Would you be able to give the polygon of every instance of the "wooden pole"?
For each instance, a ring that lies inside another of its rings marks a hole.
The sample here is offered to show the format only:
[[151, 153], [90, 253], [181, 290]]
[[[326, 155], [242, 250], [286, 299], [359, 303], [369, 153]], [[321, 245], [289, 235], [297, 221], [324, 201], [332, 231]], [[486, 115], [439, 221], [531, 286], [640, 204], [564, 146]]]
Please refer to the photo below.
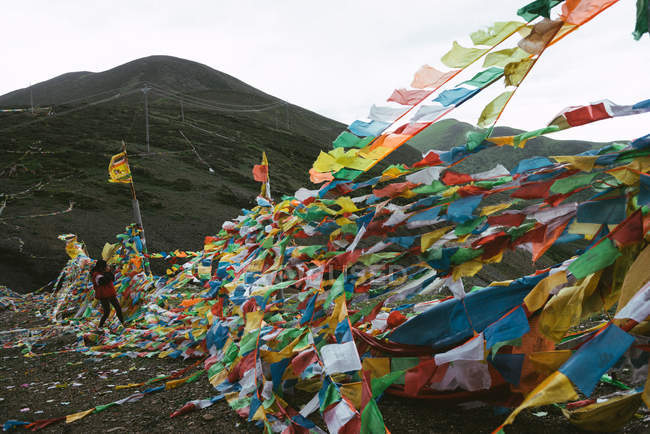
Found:
[[[132, 204], [133, 214], [136, 221], [141, 231], [141, 239], [143, 247], [143, 252], [146, 256], [147, 252], [146, 238], [139, 205], [137, 198], [133, 180], [133, 174], [131, 174], [131, 180], [130, 184], [132, 195]], [[124, 157], [128, 166], [128, 159], [126, 145], [125, 140], [122, 141], [123, 147]], [[144, 264], [147, 272], [151, 276], [151, 271], [149, 261], [145, 256]]]

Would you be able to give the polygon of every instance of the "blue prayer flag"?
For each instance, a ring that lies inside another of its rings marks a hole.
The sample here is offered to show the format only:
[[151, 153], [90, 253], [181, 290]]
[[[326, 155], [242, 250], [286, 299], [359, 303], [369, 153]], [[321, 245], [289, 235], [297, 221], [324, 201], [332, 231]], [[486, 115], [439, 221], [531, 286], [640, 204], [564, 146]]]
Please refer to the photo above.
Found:
[[634, 342], [634, 338], [614, 324], [610, 324], [584, 345], [576, 352], [560, 367], [559, 371], [566, 375], [583, 394], [590, 396], [603, 374], [612, 367]]

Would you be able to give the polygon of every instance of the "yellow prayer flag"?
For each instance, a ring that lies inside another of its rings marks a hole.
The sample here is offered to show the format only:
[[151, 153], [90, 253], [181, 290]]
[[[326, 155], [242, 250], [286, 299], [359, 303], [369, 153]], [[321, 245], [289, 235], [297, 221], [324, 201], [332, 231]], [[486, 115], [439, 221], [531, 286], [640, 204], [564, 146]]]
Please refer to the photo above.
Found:
[[453, 226], [447, 226], [422, 235], [421, 238], [421, 252], [426, 251], [434, 243], [453, 228]]
[[125, 151], [115, 155], [111, 158], [108, 169], [109, 175], [109, 182], [114, 183], [130, 183], [132, 180], [131, 174]]
[[260, 310], [249, 312], [245, 314], [245, 326], [244, 333], [246, 334], [252, 332], [252, 331], [260, 328], [264, 315], [264, 311]]
[[165, 383], [165, 390], [169, 390], [177, 387], [185, 383], [189, 378], [190, 377], [186, 377], [184, 378], [173, 380], [171, 380]]
[[210, 377], [209, 380], [210, 384], [216, 387], [228, 378], [228, 370], [224, 369]]
[[575, 286], [568, 287], [564, 288], [546, 303], [539, 320], [540, 328], [542, 334], [558, 343], [563, 338], [570, 327], [579, 324], [581, 318], [588, 313], [585, 309], [585, 301], [594, 291], [600, 279], [602, 270], [587, 277]]
[[556, 350], [554, 351], [547, 351], [532, 353], [528, 356], [529, 360], [539, 372], [551, 373], [555, 371], [569, 359], [573, 353], [571, 350]]
[[633, 416], [641, 404], [642, 400], [641, 392], [627, 395], [614, 397], [603, 402], [599, 402], [575, 409], [576, 410], [561, 409], [564, 416], [574, 425], [585, 431], [608, 432], [612, 432], [620, 430]]
[[91, 409], [68, 415], [66, 415], [66, 421], [65, 419], [66, 424], [71, 423], [80, 419], [81, 419], [95, 411], [95, 407], [91, 408]]
[[597, 155], [593, 156], [551, 156], [550, 158], [554, 159], [557, 163], [566, 163], [579, 170], [586, 172], [590, 172], [593, 168], [596, 161], [600, 156]]
[[336, 328], [337, 324], [348, 316], [347, 303], [345, 293], [335, 299], [335, 306], [331, 315], [327, 321], [327, 323], [332, 334], [333, 334]]
[[464, 68], [486, 53], [489, 49], [468, 48], [462, 47], [456, 40], [453, 43], [452, 49], [441, 58], [441, 61], [447, 66], [451, 68]]
[[650, 280], [650, 267], [647, 266], [650, 264], [650, 246], [648, 246], [640, 253], [625, 275], [625, 278], [621, 287], [620, 296], [618, 302], [617, 312], [621, 310], [639, 290], [643, 286]]
[[599, 231], [602, 225], [593, 223], [581, 223], [574, 221], [568, 227], [568, 233], [573, 234], [579, 234], [584, 235], [587, 240], [592, 239]]
[[342, 164], [337, 163], [336, 158], [329, 154], [321, 151], [316, 161], [314, 162], [313, 167], [316, 171], [323, 173], [330, 172], [335, 172], [343, 168]]
[[515, 21], [510, 21], [506, 22], [495, 22], [492, 26], [485, 30], [481, 29], [472, 33], [470, 37], [475, 45], [493, 46], [499, 43], [516, 31], [526, 26], [526, 23]]
[[390, 358], [386, 357], [381, 357], [375, 358], [371, 357], [363, 358], [362, 365], [362, 371], [369, 371], [371, 375], [371, 378], [377, 378], [382, 377], [390, 373]]
[[341, 213], [350, 213], [354, 212], [359, 211], [355, 204], [349, 196], [343, 196], [336, 199], [336, 204], [340, 206], [341, 208]]
[[501, 94], [485, 106], [479, 118], [478, 122], [478, 126], [482, 128], [489, 127], [495, 122], [509, 100], [513, 92], [511, 91], [506, 91]]
[[565, 375], [558, 371], [556, 371], [536, 387], [525, 399], [520, 406], [515, 409], [505, 421], [503, 425], [508, 425], [512, 423], [517, 415], [524, 409], [532, 407], [537, 407], [550, 404], [578, 399], [578, 396], [573, 387], [570, 381]]
[[362, 382], [355, 382], [353, 383], [342, 384], [340, 388], [342, 394], [345, 398], [349, 399], [356, 409], [359, 410], [361, 409], [362, 395]]
[[474, 260], [468, 261], [457, 266], [453, 267], [452, 274], [454, 280], [458, 280], [462, 277], [469, 277], [473, 276], [481, 270], [483, 266], [481, 262]]
[[512, 204], [512, 202], [505, 202], [507, 203], [503, 203], [495, 205], [491, 205], [483, 207], [480, 214], [481, 216], [485, 216], [490, 215], [502, 210], [509, 208]]
[[509, 63], [505, 65], [504, 69], [505, 81], [505, 86], [518, 86], [526, 75], [534, 63], [534, 60], [527, 58], [518, 61]]
[[504, 67], [509, 63], [516, 62], [525, 58], [529, 56], [529, 54], [517, 47], [509, 49], [505, 49], [498, 51], [492, 52], [486, 55], [483, 65], [484, 68], [491, 67], [491, 66]]
[[514, 146], [514, 137], [516, 136], [504, 136], [502, 137], [490, 137], [486, 139], [488, 141], [498, 146], [504, 146], [506, 145], [515, 147]]
[[534, 312], [544, 306], [550, 294], [551, 290], [562, 284], [567, 283], [567, 278], [566, 271], [564, 270], [550, 275], [538, 282], [536, 286], [532, 289], [524, 299], [524, 303], [529, 312]]

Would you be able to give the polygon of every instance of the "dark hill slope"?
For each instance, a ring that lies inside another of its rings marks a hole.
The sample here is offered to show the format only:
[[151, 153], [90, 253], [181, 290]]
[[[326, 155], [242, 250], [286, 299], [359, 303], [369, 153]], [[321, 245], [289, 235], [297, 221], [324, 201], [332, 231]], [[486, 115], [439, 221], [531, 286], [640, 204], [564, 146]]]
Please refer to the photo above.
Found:
[[[132, 220], [129, 187], [108, 183], [106, 170], [110, 156], [120, 151], [122, 138], [127, 142], [150, 249], [154, 252], [179, 248], [192, 250], [201, 249], [204, 236], [216, 233], [224, 220], [236, 217], [242, 207], [251, 207], [260, 188], [251, 175], [252, 166], [259, 163], [262, 151], [266, 151], [270, 162], [271, 190], [276, 199], [303, 186], [314, 188], [309, 182], [308, 171], [320, 151], [331, 149], [331, 141], [344, 129], [344, 125], [261, 92], [229, 76], [197, 63], [163, 56], [156, 56], [134, 61], [101, 73], [70, 73], [34, 86], [35, 100], [54, 104], [54, 114], [0, 114], [0, 193], [9, 199], [0, 219], [0, 283], [22, 290], [34, 289], [54, 278], [66, 260], [62, 243], [55, 238], [59, 233], [77, 233], [87, 244], [91, 255], [97, 258], [104, 243], [113, 239]], [[143, 94], [139, 90], [144, 82], [151, 83], [149, 102], [151, 155], [145, 155]], [[403, 146], [390, 160], [374, 169], [374, 174], [391, 162], [412, 162], [419, 158], [419, 152]], [[24, 103], [29, 91], [21, 90], [0, 97], [3, 106]], [[39, 217], [25, 217], [66, 209], [70, 201], [76, 202], [73, 211], [67, 214]], [[200, 159], [181, 135], [180, 130], [190, 140]], [[182, 98], [184, 120], [180, 119]]]
[[[519, 148], [515, 149], [508, 146], [490, 148], [470, 157], [457, 166], [457, 170], [472, 172], [487, 170], [499, 163], [511, 170], [520, 160], [540, 155], [572, 155], [597, 147], [603, 147], [605, 143], [574, 140], [557, 140], [543, 136], [529, 140], [523, 149]], [[407, 143], [412, 147], [422, 152], [431, 149], [447, 150], [454, 146], [460, 146], [466, 143], [467, 132], [479, 130], [470, 124], [452, 119], [446, 119], [432, 125], [421, 132]], [[492, 136], [507, 136], [520, 134], [524, 131], [508, 127], [495, 127]]]
[[129, 62], [106, 71], [96, 73], [87, 71], [67, 73], [24, 89], [13, 91], [0, 97], [0, 106], [26, 106], [30, 104], [30, 89], [35, 103], [43, 106], [61, 104], [67, 101], [86, 98], [116, 90], [129, 90], [140, 87], [146, 82], [155, 83], [181, 92], [211, 91], [277, 99], [229, 75], [199, 63], [170, 56], [151, 56]]

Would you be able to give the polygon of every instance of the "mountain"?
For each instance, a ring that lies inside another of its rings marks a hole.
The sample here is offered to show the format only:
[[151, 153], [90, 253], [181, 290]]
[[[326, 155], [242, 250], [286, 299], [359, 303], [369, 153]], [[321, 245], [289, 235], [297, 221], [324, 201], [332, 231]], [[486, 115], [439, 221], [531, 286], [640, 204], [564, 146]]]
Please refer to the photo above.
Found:
[[248, 95], [252, 97], [271, 98], [271, 96], [229, 75], [199, 63], [170, 56], [152, 56], [132, 61], [103, 72], [96, 73], [84, 71], [66, 73], [28, 88], [16, 90], [0, 97], [0, 106], [26, 106], [30, 104], [30, 98], [33, 97], [34, 102], [41, 105], [60, 105], [67, 101], [86, 98], [113, 90], [136, 88], [146, 82], [173, 89], [179, 92], [191, 92], [202, 91], [219, 92], [232, 98]]
[[[456, 170], [471, 173], [487, 170], [498, 163], [502, 165], [511, 170], [520, 160], [541, 155], [547, 156], [552, 155], [568, 155], [580, 153], [595, 147], [599, 148], [607, 144], [594, 142], [574, 140], [556, 140], [545, 136], [541, 136], [530, 140], [526, 143], [524, 148], [514, 148], [507, 146], [490, 148], [470, 157], [456, 166]], [[407, 142], [407, 144], [423, 153], [430, 149], [447, 150], [455, 146], [460, 146], [466, 143], [466, 137], [469, 132], [480, 130], [470, 124], [452, 119], [444, 119], [422, 130], [418, 135]], [[525, 131], [509, 127], [496, 127], [492, 133], [492, 137], [517, 135]], [[486, 168], [486, 163], [492, 165]]]
[[[0, 216], [0, 283], [19, 290], [32, 290], [55, 278], [67, 260], [58, 234], [75, 233], [86, 243], [91, 256], [98, 257], [105, 242], [112, 242], [132, 220], [130, 188], [126, 185], [107, 183], [107, 167], [110, 156], [121, 151], [121, 141], [126, 140], [150, 253], [172, 249], [195, 250], [201, 249], [204, 236], [216, 233], [224, 220], [236, 217], [242, 207], [252, 207], [260, 185], [252, 179], [251, 169], [266, 151], [270, 165], [271, 192], [276, 200], [310, 184], [307, 172], [320, 151], [331, 149], [331, 141], [344, 129], [345, 125], [267, 94], [233, 77], [196, 62], [167, 56], [151, 56], [124, 64], [103, 72], [73, 72], [0, 96], [0, 108], [29, 107], [31, 93], [37, 112], [0, 113], [0, 209], [5, 197], [8, 201]], [[419, 152], [406, 145], [373, 170], [374, 174], [392, 162], [411, 162], [419, 159]], [[146, 153], [144, 98], [142, 88], [151, 88], [147, 93], [149, 115], [150, 153]], [[47, 216], [33, 216], [64, 211], [74, 201], [72, 212]], [[164, 262], [156, 259], [159, 272], [164, 270]]]

